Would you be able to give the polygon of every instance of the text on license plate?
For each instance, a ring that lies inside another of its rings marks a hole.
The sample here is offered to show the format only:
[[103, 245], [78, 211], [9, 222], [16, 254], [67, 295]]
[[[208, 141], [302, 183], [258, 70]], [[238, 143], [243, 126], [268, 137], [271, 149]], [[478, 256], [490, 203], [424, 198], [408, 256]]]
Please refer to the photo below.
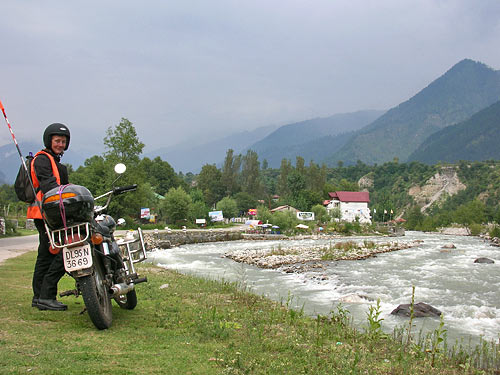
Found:
[[86, 244], [87, 245], [77, 247], [67, 248], [63, 248], [63, 255], [65, 270], [69, 272], [91, 267], [92, 265], [92, 257], [90, 245]]

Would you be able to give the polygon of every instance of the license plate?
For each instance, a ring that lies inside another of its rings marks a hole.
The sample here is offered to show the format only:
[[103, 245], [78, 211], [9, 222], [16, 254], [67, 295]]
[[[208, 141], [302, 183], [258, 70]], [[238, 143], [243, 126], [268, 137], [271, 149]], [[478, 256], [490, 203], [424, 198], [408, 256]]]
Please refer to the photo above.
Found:
[[92, 262], [91, 246], [88, 244], [82, 246], [69, 248], [63, 247], [63, 255], [65, 270], [69, 272], [75, 271], [91, 267], [93, 263]]

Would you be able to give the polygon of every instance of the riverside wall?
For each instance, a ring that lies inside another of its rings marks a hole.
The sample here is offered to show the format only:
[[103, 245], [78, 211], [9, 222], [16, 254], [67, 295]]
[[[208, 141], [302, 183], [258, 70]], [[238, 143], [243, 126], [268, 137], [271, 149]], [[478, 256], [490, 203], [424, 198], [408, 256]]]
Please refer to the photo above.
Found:
[[243, 239], [243, 235], [240, 231], [214, 230], [206, 229], [208, 230], [173, 230], [167, 231], [167, 230], [147, 232], [144, 233], [144, 239], [148, 250], [151, 250], [155, 248], [167, 249], [176, 246], [187, 244], [210, 242], [231, 241]]

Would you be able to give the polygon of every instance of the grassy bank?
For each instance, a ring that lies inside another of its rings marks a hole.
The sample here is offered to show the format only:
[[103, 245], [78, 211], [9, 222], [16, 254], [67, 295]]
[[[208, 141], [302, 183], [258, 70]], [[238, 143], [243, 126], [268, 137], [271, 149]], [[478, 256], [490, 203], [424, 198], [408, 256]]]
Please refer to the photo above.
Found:
[[[483, 373], [469, 368], [466, 357], [462, 363], [452, 362], [438, 350], [426, 354], [394, 342], [380, 331], [375, 306], [367, 322], [367, 328], [363, 333], [353, 329], [344, 310], [339, 309], [329, 317], [307, 318], [300, 313], [286, 308], [286, 301], [279, 304], [240, 290], [234, 284], [204, 280], [149, 266], [142, 267], [139, 273], [148, 275], [149, 283], [138, 286], [138, 307], [131, 312], [114, 307], [114, 321], [111, 329], [104, 331], [96, 330], [83, 310], [84, 306], [81, 298], [68, 297], [63, 300], [70, 306], [67, 312], [39, 311], [31, 306], [31, 278], [35, 255], [28, 253], [0, 264], [0, 374], [11, 374], [243, 374], [444, 374]], [[71, 289], [75, 286], [72, 279], [65, 276], [59, 285], [61, 290]]]

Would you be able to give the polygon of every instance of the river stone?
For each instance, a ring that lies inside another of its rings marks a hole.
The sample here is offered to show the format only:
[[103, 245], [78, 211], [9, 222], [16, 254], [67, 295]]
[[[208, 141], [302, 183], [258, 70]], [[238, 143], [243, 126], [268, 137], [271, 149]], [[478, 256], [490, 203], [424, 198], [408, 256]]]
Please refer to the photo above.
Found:
[[[413, 306], [413, 311], [414, 309], [413, 315], [415, 318], [420, 317], [439, 317], [442, 312], [428, 304], [420, 302]], [[411, 315], [410, 304], [401, 304], [391, 312], [392, 315], [396, 315], [410, 317]]]
[[443, 244], [442, 249], [456, 249], [456, 247], [453, 243], [449, 243], [444, 245]]
[[478, 258], [473, 262], [476, 263], [491, 264], [496, 263], [491, 259], [483, 257], [480, 258]]
[[159, 240], [157, 243], [157, 247], [161, 249], [170, 249], [171, 247], [171, 242], [168, 240]]

